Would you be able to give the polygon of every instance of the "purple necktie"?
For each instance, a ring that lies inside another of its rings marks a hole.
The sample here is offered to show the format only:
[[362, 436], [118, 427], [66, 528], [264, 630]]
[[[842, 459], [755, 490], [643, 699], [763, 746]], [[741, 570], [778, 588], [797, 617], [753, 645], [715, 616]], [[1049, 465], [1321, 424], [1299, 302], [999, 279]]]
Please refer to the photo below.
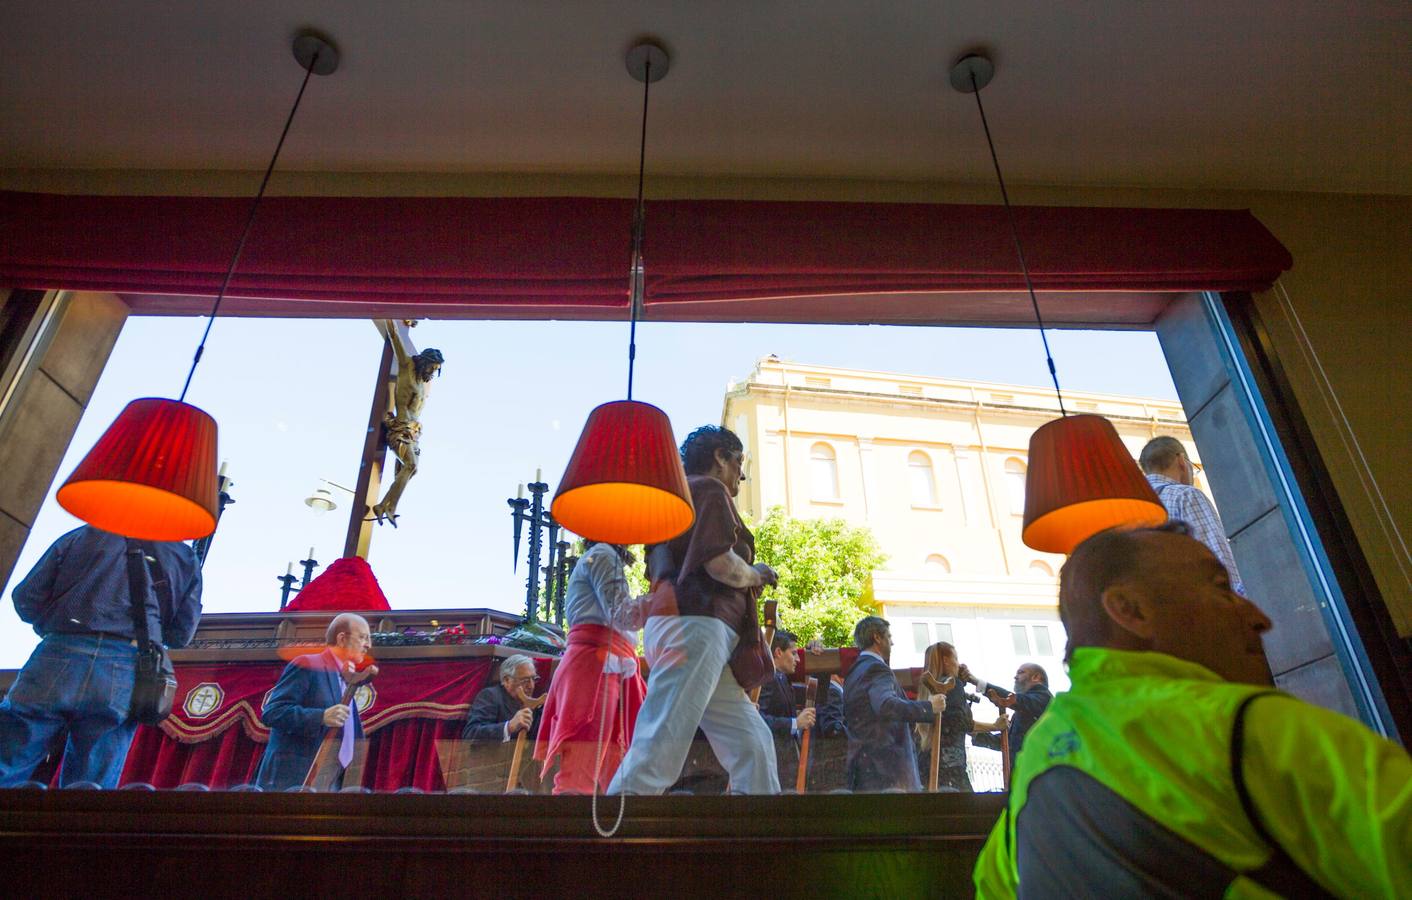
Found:
[[349, 701], [350, 714], [343, 726], [341, 742], [337, 758], [341, 766], [345, 769], [350, 765], [354, 754], [354, 722], [357, 710], [356, 696]]

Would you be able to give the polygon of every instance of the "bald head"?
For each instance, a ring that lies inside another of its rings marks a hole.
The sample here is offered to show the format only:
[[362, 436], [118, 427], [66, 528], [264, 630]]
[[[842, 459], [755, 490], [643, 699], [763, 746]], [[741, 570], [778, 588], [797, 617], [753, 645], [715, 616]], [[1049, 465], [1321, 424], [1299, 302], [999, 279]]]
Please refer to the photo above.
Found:
[[1028, 678], [1032, 684], [1033, 683], [1048, 685], [1047, 672], [1041, 666], [1031, 663], [1026, 663], [1021, 665], [1017, 671], [1017, 675], [1022, 674]]
[[334, 617], [326, 630], [325, 639], [328, 646], [341, 649], [354, 663], [361, 662], [371, 642], [369, 625], [363, 617], [354, 613], [342, 613]]
[[1157, 652], [1202, 665], [1228, 680], [1268, 685], [1270, 678], [1261, 637], [1272, 625], [1259, 609], [1231, 589], [1228, 571], [1204, 545], [1188, 536], [1185, 523], [1171, 522], [1158, 528], [1103, 531], [1077, 546], [1060, 573], [1060, 614], [1069, 638], [1066, 661], [1075, 649], [1088, 646], [1124, 650]]
[[352, 631], [356, 623], [360, 623], [364, 630], [368, 630], [368, 622], [358, 614], [345, 612], [339, 614], [333, 618], [326, 629], [325, 640], [327, 645], [336, 645], [338, 635]]
[[[1144, 536], [1154, 529], [1129, 530], [1111, 529], [1094, 535], [1078, 545], [1063, 566], [1060, 573], [1059, 612], [1069, 640], [1065, 656], [1067, 662], [1075, 648], [1085, 646], [1124, 648], [1124, 638], [1103, 608], [1102, 597], [1107, 588], [1139, 575]], [[1175, 522], [1162, 526], [1162, 530], [1184, 531], [1183, 524]]]

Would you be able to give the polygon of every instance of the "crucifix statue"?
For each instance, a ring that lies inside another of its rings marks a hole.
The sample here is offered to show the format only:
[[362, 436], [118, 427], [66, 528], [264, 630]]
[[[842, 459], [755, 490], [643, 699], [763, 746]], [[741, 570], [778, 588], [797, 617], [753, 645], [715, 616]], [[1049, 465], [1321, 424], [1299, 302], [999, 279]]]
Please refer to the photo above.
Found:
[[420, 415], [426, 401], [431, 380], [439, 371], [445, 359], [439, 350], [429, 348], [413, 355], [403, 335], [392, 320], [385, 320], [386, 334], [398, 362], [390, 407], [383, 420], [383, 435], [387, 446], [398, 460], [394, 479], [382, 501], [372, 507], [372, 515], [380, 525], [385, 520], [396, 527], [396, 507], [408, 482], [416, 474], [420, 453], [419, 439], [421, 432]]
[[[411, 320], [378, 319], [373, 323], [384, 339], [383, 353], [374, 387], [369, 417], [343, 556], [367, 558], [374, 523], [389, 522], [396, 526], [396, 509], [407, 483], [416, 472], [420, 453], [419, 441], [421, 432], [420, 415], [425, 404], [430, 381], [439, 371], [444, 359], [440, 351], [430, 348], [418, 353], [412, 343], [409, 330], [416, 323]], [[378, 502], [383, 464], [388, 449], [397, 457], [397, 473], [384, 498]]]

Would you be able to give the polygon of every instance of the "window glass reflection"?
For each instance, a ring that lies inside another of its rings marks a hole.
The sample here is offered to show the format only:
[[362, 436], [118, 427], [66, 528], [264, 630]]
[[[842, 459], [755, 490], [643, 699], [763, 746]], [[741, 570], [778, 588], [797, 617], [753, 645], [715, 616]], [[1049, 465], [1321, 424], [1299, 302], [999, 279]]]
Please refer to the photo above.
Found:
[[[429, 383], [417, 473], [396, 508], [401, 522], [370, 523], [367, 558], [345, 554], [369, 404], [366, 388], [383, 339], [367, 322], [246, 322], [223, 323], [237, 349], [208, 372], [235, 385], [215, 411], [226, 428], [235, 502], [207, 550], [203, 618], [189, 645], [168, 637], [178, 682], [172, 715], [159, 726], [137, 725], [115, 785], [130, 790], [546, 793], [585, 785], [583, 760], [596, 758], [598, 709], [583, 714], [584, 730], [555, 747], [541, 746], [546, 719], [563, 721], [565, 707], [548, 698], [575, 673], [573, 629], [594, 625], [617, 667], [609, 680], [621, 686], [652, 675], [645, 624], [652, 566], [643, 548], [624, 548], [617, 571], [587, 572], [591, 548], [570, 535], [540, 529], [537, 565], [529, 565], [529, 521], [537, 498], [543, 515], [590, 401], [566, 395], [555, 373], [527, 372], [514, 391], [480, 391], [490, 372], [511, 371], [526, 347], [581, 348], [586, 331], [566, 343], [544, 324], [424, 323], [411, 337], [440, 347], [446, 365]], [[854, 644], [854, 626], [871, 613], [897, 623], [900, 646], [869, 676], [890, 687], [912, 716], [924, 716], [923, 657], [940, 641], [979, 673], [1008, 685], [1015, 664], [1052, 655], [1064, 638], [1056, 619], [1003, 605], [978, 602], [975, 583], [989, 580], [988, 597], [1019, 589], [1033, 610], [1039, 562], [1007, 583], [1019, 521], [996, 521], [994, 511], [1023, 510], [1023, 428], [1048, 420], [1025, 390], [979, 394], [938, 374], [925, 393], [983, 398], [953, 411], [894, 403], [868, 371], [799, 375], [807, 366], [748, 355], [730, 360], [725, 412], [718, 382], [681, 416], [672, 393], [693, 390], [677, 371], [661, 378], [678, 440], [699, 425], [723, 421], [738, 429], [742, 447], [725, 458], [723, 475], [750, 470], [733, 501], [745, 527], [756, 532], [773, 509], [786, 521], [819, 523], [810, 541], [776, 540], [775, 556], [752, 560], [816, 586], [792, 594], [786, 583], [761, 594], [782, 600], [778, 624], [795, 646], [770, 648], [774, 670], [751, 713], [765, 724], [779, 788], [818, 791], [883, 789], [848, 780], [845, 687], [867, 648]], [[663, 790], [707, 794], [732, 790], [731, 773], [699, 733]], [[128, 324], [105, 379], [141, 365], [177, 322], [135, 319]], [[101, 383], [62, 469], [71, 469], [124, 401], [143, 391]], [[1000, 751], [964, 739], [952, 759], [976, 790], [1000, 789]], [[44, 547], [73, 526], [46, 507], [10, 587], [37, 564]], [[659, 334], [679, 362], [704, 365], [702, 329], [661, 324]], [[69, 735], [55, 733], [24, 780], [59, 787]], [[340, 349], [312, 376], [270, 347], [318, 345], [322, 341]], [[843, 526], [870, 535], [884, 561], [848, 570]], [[995, 720], [999, 710], [964, 684], [951, 709], [970, 709], [974, 726]], [[888, 778], [913, 766], [925, 790], [931, 761], [920, 747], [893, 757]], [[943, 464], [952, 503], [917, 528], [909, 507], [939, 507], [936, 462]], [[918, 329], [917, 367], [935, 360], [936, 329]], [[503, 555], [513, 536], [503, 517], [519, 510], [524, 516], [513, 569]], [[620, 379], [585, 375], [578, 394], [609, 395]], [[364, 627], [328, 631], [338, 611], [352, 608]], [[164, 610], [183, 589], [179, 574], [148, 575], [168, 584]], [[67, 783], [104, 785], [101, 777], [75, 767]], [[473, 457], [486, 465], [472, 475], [451, 461]], [[524, 464], [526, 446], [560, 448]], [[815, 678], [813, 722], [805, 714], [808, 679]], [[613, 707], [619, 719], [637, 719], [637, 706]], [[307, 377], [301, 397], [280, 388]], [[783, 382], [810, 388], [785, 397]], [[34, 693], [21, 682], [15, 702]], [[853, 493], [840, 504], [844, 477]], [[482, 407], [467, 415], [468, 395]], [[26, 654], [36, 641], [25, 627]]]

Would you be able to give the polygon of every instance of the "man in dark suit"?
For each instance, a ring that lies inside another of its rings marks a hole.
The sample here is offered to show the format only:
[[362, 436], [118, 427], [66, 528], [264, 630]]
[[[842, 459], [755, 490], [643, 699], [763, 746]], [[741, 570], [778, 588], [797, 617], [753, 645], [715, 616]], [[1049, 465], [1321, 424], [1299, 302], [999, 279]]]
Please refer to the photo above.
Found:
[[[1009, 747], [1012, 758], [1018, 754], [1027, 733], [1054, 698], [1048, 687], [1046, 670], [1036, 664], [1024, 663], [1015, 672], [1013, 693], [974, 676], [964, 664], [960, 668], [960, 679], [976, 686], [977, 692], [988, 697], [997, 707], [1014, 710], [1009, 726]], [[1000, 749], [1000, 735], [992, 733], [976, 733], [972, 744], [996, 750]]]
[[[372, 642], [367, 621], [359, 615], [344, 612], [333, 619], [326, 632], [326, 647], [324, 652], [297, 657], [287, 665], [265, 703], [261, 717], [272, 733], [256, 775], [256, 783], [266, 791], [287, 789], [303, 784], [323, 739], [329, 728], [343, 728], [348, 735], [340, 749], [340, 765], [348, 766], [345, 747], [351, 748], [364, 737], [356, 703], [344, 704], [342, 699], [346, 686], [366, 680], [378, 672], [374, 665], [358, 671]], [[334, 784], [341, 784], [341, 771]]]
[[796, 711], [794, 688], [790, 678], [798, 666], [798, 648], [796, 636], [788, 631], [776, 630], [771, 645], [775, 670], [773, 678], [762, 686], [758, 706], [761, 716], [773, 735], [781, 784], [793, 784], [799, 761], [798, 740], [801, 733], [815, 725], [816, 709], [810, 708]]
[[892, 644], [889, 623], [880, 617], [867, 616], [855, 626], [854, 642], [861, 652], [848, 674], [844, 687], [845, 724], [848, 736], [848, 787], [854, 791], [880, 791], [890, 789], [918, 791], [921, 786], [909, 723], [930, 721], [947, 706], [945, 695], [937, 694], [925, 701], [909, 701], [889, 666]]
[[520, 696], [532, 696], [538, 679], [533, 661], [528, 655], [516, 654], [505, 659], [500, 665], [500, 679], [479, 692], [473, 702], [461, 736], [463, 740], [505, 742], [512, 740], [521, 731], [528, 731], [527, 740], [536, 739], [540, 714], [538, 709], [531, 710], [523, 706]]

